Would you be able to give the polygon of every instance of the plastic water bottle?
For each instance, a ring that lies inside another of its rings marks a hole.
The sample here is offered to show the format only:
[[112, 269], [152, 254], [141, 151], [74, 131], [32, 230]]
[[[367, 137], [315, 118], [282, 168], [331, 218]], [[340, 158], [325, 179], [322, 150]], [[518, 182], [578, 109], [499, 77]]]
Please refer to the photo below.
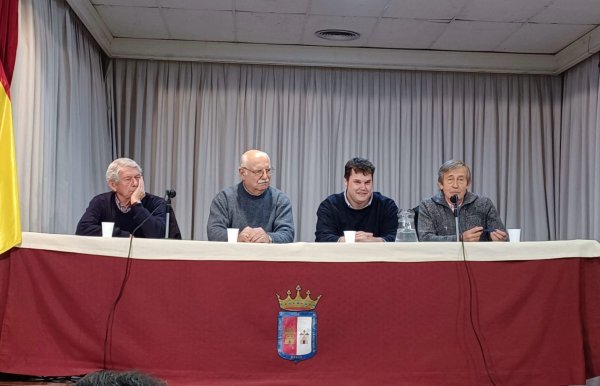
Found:
[[396, 238], [396, 242], [418, 242], [416, 230], [414, 224], [414, 211], [410, 210], [400, 210], [398, 214], [398, 228]]

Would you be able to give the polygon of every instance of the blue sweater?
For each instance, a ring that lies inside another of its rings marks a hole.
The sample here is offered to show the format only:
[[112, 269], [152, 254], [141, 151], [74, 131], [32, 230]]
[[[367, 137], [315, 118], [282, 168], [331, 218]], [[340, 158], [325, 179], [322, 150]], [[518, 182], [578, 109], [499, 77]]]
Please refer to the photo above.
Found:
[[315, 235], [317, 242], [337, 242], [342, 235], [344, 230], [352, 230], [369, 232], [373, 233], [373, 237], [381, 237], [387, 242], [394, 242], [398, 225], [398, 219], [397, 215], [398, 209], [394, 201], [391, 199], [382, 195], [378, 192], [374, 192], [371, 204], [365, 208], [361, 209], [354, 209], [348, 206], [345, 200], [344, 192], [336, 194], [330, 195], [320, 205], [317, 212], [317, 222]]
[[254, 228], [261, 227], [270, 236], [274, 243], [291, 243], [294, 239], [294, 227], [291, 203], [288, 197], [276, 188], [270, 187], [259, 196], [254, 196], [248, 193], [241, 182], [236, 185], [227, 188], [217, 194], [212, 201], [207, 226], [208, 241], [227, 241], [227, 228], [239, 228], [240, 231], [248, 226]]
[[101, 222], [115, 222], [113, 236], [118, 237], [128, 237], [133, 230], [145, 220], [142, 226], [136, 231], [134, 236], [138, 237], [153, 238], [163, 238], [165, 234], [166, 210], [166, 204], [165, 200], [157, 196], [146, 193], [145, 197], [141, 200], [141, 204], [134, 205], [128, 213], [122, 213], [116, 205], [114, 192], [107, 192], [96, 196], [91, 200], [87, 209], [79, 221], [76, 231], [76, 235], [95, 236], [102, 236]]

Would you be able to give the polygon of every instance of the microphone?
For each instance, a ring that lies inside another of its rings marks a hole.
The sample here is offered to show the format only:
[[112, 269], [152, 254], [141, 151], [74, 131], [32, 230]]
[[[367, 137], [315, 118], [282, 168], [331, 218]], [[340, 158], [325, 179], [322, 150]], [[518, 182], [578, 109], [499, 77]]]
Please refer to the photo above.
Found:
[[176, 195], [176, 191], [173, 189], [167, 189], [165, 195], [165, 199], [167, 207], [166, 213], [165, 230], [165, 239], [169, 239], [170, 223], [170, 216], [171, 198], [174, 198]]
[[167, 189], [165, 195], [165, 200], [167, 200], [169, 198], [174, 198], [176, 195], [176, 191], [173, 189]]
[[458, 217], [458, 204], [459, 198], [457, 194], [456, 194], [452, 196], [451, 196], [450, 200], [453, 204], [454, 208], [454, 216], [457, 217]]
[[457, 242], [461, 241], [460, 238], [459, 216], [459, 205], [458, 207], [459, 198], [457, 194], [453, 194], [455, 195], [451, 196], [450, 201], [453, 203], [454, 209], [455, 225]]
[[[165, 200], [167, 205], [165, 226], [166, 232], [166, 238], [168, 238], [169, 212], [169, 208], [171, 201], [170, 199], [176, 196], [176, 191], [173, 189], [166, 189], [164, 201]], [[150, 219], [153, 215], [160, 207], [160, 204], [137, 226], [134, 229], [129, 236], [133, 237], [135, 233], [139, 228], [143, 226], [146, 221]]]

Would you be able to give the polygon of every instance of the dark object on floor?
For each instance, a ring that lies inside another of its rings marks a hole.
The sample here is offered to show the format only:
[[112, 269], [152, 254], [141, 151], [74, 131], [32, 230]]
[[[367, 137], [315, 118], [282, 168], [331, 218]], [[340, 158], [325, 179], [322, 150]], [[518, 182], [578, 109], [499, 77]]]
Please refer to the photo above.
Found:
[[79, 380], [76, 384], [76, 386], [168, 386], [165, 382], [148, 374], [137, 371], [126, 371], [122, 372], [110, 370], [104, 370], [88, 374]]

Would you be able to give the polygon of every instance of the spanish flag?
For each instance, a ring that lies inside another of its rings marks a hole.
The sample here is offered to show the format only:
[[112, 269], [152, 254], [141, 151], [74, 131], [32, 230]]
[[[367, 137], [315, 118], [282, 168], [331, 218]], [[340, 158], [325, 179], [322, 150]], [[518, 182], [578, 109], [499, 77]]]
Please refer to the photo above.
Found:
[[4, 252], [21, 242], [21, 229], [16, 162], [10, 94], [10, 88], [16, 55], [18, 24], [18, 0], [0, 0], [0, 253]]

